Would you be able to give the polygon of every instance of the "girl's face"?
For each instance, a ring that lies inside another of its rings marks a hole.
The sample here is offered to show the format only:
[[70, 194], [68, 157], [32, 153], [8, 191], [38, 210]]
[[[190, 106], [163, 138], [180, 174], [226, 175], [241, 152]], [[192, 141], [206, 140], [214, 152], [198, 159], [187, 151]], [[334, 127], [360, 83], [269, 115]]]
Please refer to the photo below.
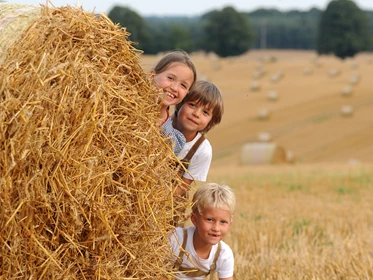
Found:
[[162, 88], [165, 94], [163, 101], [163, 104], [166, 106], [175, 105], [181, 102], [188, 92], [194, 80], [193, 72], [187, 65], [180, 63], [171, 63], [169, 67], [164, 71], [160, 73], [154, 75], [154, 80], [158, 88]]
[[206, 245], [210, 245], [211, 246], [216, 244], [225, 237], [232, 223], [230, 211], [218, 208], [208, 207], [204, 209], [203, 214], [192, 213], [191, 217], [192, 223], [196, 226], [196, 230], [193, 238], [195, 247]]
[[183, 104], [179, 110], [176, 120], [176, 128], [180, 131], [185, 135], [187, 141], [191, 141], [195, 136], [198, 131], [204, 130], [211, 120], [213, 116], [213, 112], [212, 108], [209, 108], [200, 104], [195, 101], [188, 101]]

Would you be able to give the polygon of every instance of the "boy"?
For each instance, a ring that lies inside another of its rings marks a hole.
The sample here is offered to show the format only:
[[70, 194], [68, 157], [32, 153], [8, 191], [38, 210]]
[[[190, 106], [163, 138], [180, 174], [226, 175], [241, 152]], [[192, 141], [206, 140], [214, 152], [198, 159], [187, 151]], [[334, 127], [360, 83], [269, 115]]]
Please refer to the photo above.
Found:
[[236, 202], [234, 194], [231, 188], [227, 186], [214, 183], [209, 183], [200, 187], [193, 196], [193, 203], [191, 216], [192, 226], [184, 229], [180, 227], [175, 228], [174, 232], [170, 237], [171, 248], [174, 256], [173, 262], [177, 279], [203, 279], [208, 275], [216, 271], [220, 280], [233, 280], [234, 262], [234, 258], [232, 250], [226, 243], [222, 241], [232, 223]]
[[184, 135], [186, 142], [181, 151], [177, 155], [179, 159], [183, 159], [195, 144], [199, 145], [196, 149], [188, 164], [187, 171], [181, 176], [184, 182], [184, 186], [176, 186], [175, 195], [184, 197], [186, 196], [190, 186], [194, 180], [205, 182], [210, 166], [212, 158], [212, 148], [209, 141], [204, 138], [205, 134], [216, 125], [220, 123], [224, 111], [222, 95], [220, 91], [213, 83], [206, 81], [197, 81], [184, 98], [181, 103], [177, 104], [175, 108], [175, 112], [173, 118], [173, 125], [175, 129], [180, 131]]

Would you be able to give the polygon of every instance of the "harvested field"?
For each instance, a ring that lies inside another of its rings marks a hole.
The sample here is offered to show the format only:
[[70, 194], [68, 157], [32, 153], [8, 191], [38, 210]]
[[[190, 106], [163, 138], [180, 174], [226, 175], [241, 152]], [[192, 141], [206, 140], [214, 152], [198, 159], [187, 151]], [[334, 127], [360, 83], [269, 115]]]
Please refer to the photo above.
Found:
[[[306, 51], [253, 50], [239, 57], [219, 59], [219, 69], [214, 68], [215, 60], [202, 53], [191, 54], [200, 77], [215, 83], [224, 92], [225, 112], [221, 123], [209, 132], [208, 137], [212, 144], [214, 153], [213, 166], [239, 164], [241, 147], [248, 142], [254, 142], [260, 132], [270, 133], [274, 142], [288, 150], [293, 152], [297, 163], [328, 163], [373, 162], [373, 148], [371, 141], [373, 134], [371, 113], [373, 109], [373, 92], [370, 75], [373, 70], [373, 53], [363, 53], [352, 59], [342, 60], [332, 56], [317, 56], [314, 52]], [[141, 60], [145, 69], [149, 69], [158, 58], [154, 56], [142, 56]], [[355, 109], [352, 117], [342, 117], [340, 108], [345, 105], [350, 105]], [[264, 108], [271, 112], [270, 118], [263, 120], [257, 118], [258, 111]], [[353, 95], [346, 97], [340, 92], [348, 85], [353, 89]], [[279, 97], [276, 101], [268, 100], [267, 95], [269, 91], [276, 91]], [[253, 81], [260, 81], [260, 89], [253, 91], [251, 87]], [[356, 84], [351, 84], [351, 78], [357, 74], [361, 77]], [[339, 74], [331, 77], [328, 72], [338, 68]], [[281, 72], [281, 78], [274, 82], [271, 77]], [[309, 74], [304, 69], [313, 69]]]
[[[221, 124], [211, 130], [207, 136], [213, 146], [213, 159], [208, 178], [208, 182], [223, 182], [234, 188], [237, 198], [237, 212], [230, 232], [226, 240], [235, 252], [235, 280], [280, 279], [317, 279], [321, 280], [354, 279], [373, 279], [373, 259], [373, 144], [372, 116], [373, 108], [373, 91], [370, 74], [373, 70], [373, 54], [368, 53], [343, 61], [331, 56], [317, 57], [314, 52], [304, 51], [255, 50], [236, 58], [219, 59], [219, 67], [215, 67], [217, 62], [204, 54], [191, 54], [201, 77], [215, 83], [222, 90], [225, 104], [225, 113]], [[272, 141], [293, 154], [294, 163], [241, 165], [241, 149], [244, 144], [258, 141], [257, 136], [263, 132], [268, 133]], [[341, 116], [341, 108], [344, 104], [354, 106], [354, 113], [349, 117]], [[270, 110], [271, 117], [265, 120], [258, 120], [257, 111], [263, 108]], [[142, 56], [142, 65], [149, 68], [157, 58], [152, 56]], [[348, 84], [353, 90], [353, 94], [344, 97], [341, 92]], [[267, 94], [273, 90], [279, 95], [276, 100], [269, 100]], [[351, 76], [358, 73], [360, 78], [357, 83], [351, 84]], [[260, 88], [252, 90], [252, 81], [260, 81]], [[282, 77], [273, 82], [272, 75], [282, 72]]]

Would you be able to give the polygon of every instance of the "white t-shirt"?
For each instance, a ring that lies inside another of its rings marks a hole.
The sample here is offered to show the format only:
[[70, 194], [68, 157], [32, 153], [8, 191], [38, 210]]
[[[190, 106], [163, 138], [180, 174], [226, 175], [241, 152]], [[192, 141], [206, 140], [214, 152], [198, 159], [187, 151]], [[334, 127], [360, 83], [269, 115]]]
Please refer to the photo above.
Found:
[[[215, 256], [218, 246], [219, 244], [213, 245], [208, 259], [201, 259], [195, 251], [193, 244], [193, 237], [195, 229], [195, 225], [187, 228], [187, 235], [188, 237], [185, 250], [189, 254], [191, 261], [190, 261], [185, 253], [183, 256], [183, 261], [181, 266], [187, 268], [197, 268], [204, 271], [209, 271]], [[221, 248], [219, 256], [216, 263], [216, 270], [219, 278], [227, 278], [233, 276], [234, 268], [234, 256], [232, 250], [225, 242], [221, 241]], [[183, 228], [177, 226], [174, 233], [170, 235], [170, 242], [172, 251], [175, 256], [179, 256], [180, 251], [180, 247], [182, 246], [184, 234], [183, 232]], [[181, 279], [198, 280], [202, 280], [206, 277], [203, 276], [197, 277], [192, 278], [182, 274], [177, 274], [176, 276]]]
[[[188, 179], [193, 180], [205, 182], [206, 181], [212, 158], [212, 148], [210, 143], [206, 138], [200, 145], [191, 159], [188, 168], [188, 172], [185, 172], [183, 176]], [[187, 154], [194, 144], [201, 136], [202, 134], [198, 132], [195, 138], [191, 142], [186, 142], [181, 151], [177, 155], [178, 159], [183, 159]]]

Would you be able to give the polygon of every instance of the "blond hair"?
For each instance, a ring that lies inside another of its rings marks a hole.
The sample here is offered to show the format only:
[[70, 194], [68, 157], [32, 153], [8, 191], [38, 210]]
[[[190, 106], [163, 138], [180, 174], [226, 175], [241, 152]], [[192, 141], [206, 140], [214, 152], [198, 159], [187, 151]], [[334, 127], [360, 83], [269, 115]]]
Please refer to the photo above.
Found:
[[193, 197], [192, 202], [193, 202], [192, 209], [193, 214], [202, 214], [204, 209], [209, 207], [226, 210], [230, 212], [232, 219], [234, 214], [236, 205], [236, 201], [235, 196], [233, 191], [230, 187], [226, 185], [222, 185], [215, 183], [206, 183], [197, 189]]

